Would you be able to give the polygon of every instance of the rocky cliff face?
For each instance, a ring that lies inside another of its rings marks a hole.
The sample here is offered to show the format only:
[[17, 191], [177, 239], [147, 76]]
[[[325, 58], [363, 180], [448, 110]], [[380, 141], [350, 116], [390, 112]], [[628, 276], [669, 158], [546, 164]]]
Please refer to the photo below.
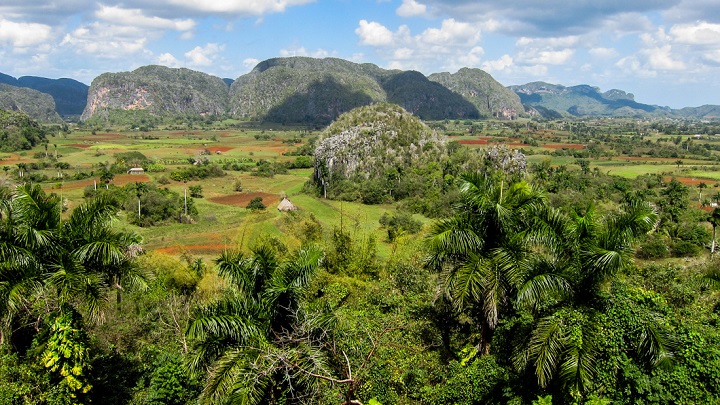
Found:
[[164, 116], [193, 115], [197, 116], [222, 115], [228, 111], [228, 85], [220, 78], [183, 68], [176, 69], [159, 66], [145, 66], [131, 72], [107, 73], [97, 77], [90, 86], [87, 104], [81, 118], [87, 119], [105, 111], [117, 109], [124, 110], [146, 110], [153, 115]]
[[22, 87], [18, 87], [5, 84], [0, 84], [0, 110], [22, 112], [26, 114], [31, 118], [41, 122], [48, 122], [52, 123], [61, 122], [61, 117], [57, 114], [54, 100], [50, 95], [31, 89]]
[[489, 74], [479, 69], [463, 68], [454, 74], [446, 73], [437, 73], [430, 75], [429, 79], [440, 84], [463, 97], [474, 105], [481, 116], [511, 119], [516, 118], [523, 113], [524, 109], [519, 97], [515, 93], [498, 82]]

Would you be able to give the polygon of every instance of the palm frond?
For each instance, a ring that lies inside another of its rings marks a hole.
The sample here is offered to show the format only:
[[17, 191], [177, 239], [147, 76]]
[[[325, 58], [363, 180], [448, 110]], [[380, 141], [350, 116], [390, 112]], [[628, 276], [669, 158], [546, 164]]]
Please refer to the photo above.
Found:
[[563, 358], [566, 347], [566, 338], [563, 328], [561, 317], [555, 316], [549, 316], [539, 320], [538, 324], [532, 334], [528, 348], [528, 355], [529, 359], [533, 359], [535, 372], [539, 385], [544, 388], [548, 385]]

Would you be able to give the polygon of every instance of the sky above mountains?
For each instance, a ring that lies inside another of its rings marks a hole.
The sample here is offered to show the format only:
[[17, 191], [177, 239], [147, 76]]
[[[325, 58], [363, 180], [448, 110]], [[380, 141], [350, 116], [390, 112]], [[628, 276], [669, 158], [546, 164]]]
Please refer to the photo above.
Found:
[[636, 101], [676, 108], [720, 103], [720, 0], [517, 0], [512, 2], [496, 0], [134, 0], [123, 1], [89, 0], [3, 0], [0, 6], [0, 72], [16, 76], [34, 75], [52, 78], [69, 77], [88, 84], [100, 73], [126, 71], [150, 64], [189, 68], [232, 79], [250, 71], [258, 61], [281, 56], [337, 57], [357, 62], [370, 62], [383, 68], [412, 69], [427, 74], [446, 71], [453, 73], [464, 66], [484, 69], [504, 85], [541, 81], [565, 85], [590, 84], [606, 91], [615, 88], [636, 94]]

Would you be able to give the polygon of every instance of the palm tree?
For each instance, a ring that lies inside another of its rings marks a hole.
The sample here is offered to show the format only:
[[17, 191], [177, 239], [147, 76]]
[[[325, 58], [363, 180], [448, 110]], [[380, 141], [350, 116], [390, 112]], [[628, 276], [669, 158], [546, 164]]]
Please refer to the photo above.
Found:
[[[131, 262], [138, 251], [139, 236], [130, 233], [115, 231], [110, 227], [117, 207], [106, 196], [91, 200], [75, 209], [67, 221], [61, 221], [61, 209], [58, 196], [45, 194], [39, 185], [26, 184], [18, 188], [14, 193], [6, 190], [1, 193], [0, 220], [0, 315], [3, 333], [0, 337], [7, 336], [8, 328], [21, 317], [32, 321], [37, 331], [43, 316], [35, 313], [38, 308], [43, 308], [47, 315], [66, 304], [82, 310], [86, 316], [94, 317], [98, 315], [107, 293], [122, 279], [130, 279], [137, 284], [139, 280]], [[38, 301], [43, 305], [32, 305]]]
[[429, 251], [428, 264], [438, 271], [442, 271], [443, 288], [449, 301], [453, 302], [458, 310], [466, 311], [477, 320], [481, 335], [478, 347], [481, 353], [488, 354], [494, 330], [501, 316], [501, 312], [509, 306], [516, 293], [526, 280], [525, 267], [520, 263], [526, 258], [527, 248], [524, 239], [534, 211], [545, 205], [544, 197], [527, 183], [523, 181], [506, 182], [504, 178], [484, 176], [480, 174], [467, 174], [462, 176], [460, 188], [462, 200], [453, 217], [435, 223], [427, 240]]
[[[606, 303], [603, 293], [619, 271], [626, 269], [632, 265], [633, 244], [636, 239], [654, 228], [659, 217], [648, 203], [632, 202], [627, 204], [621, 213], [599, 217], [591, 206], [584, 215], [573, 214], [569, 216], [555, 214], [544, 219], [546, 226], [536, 225], [543, 230], [536, 239], [545, 242], [548, 259], [536, 258], [540, 263], [544, 260], [551, 265], [563, 268], [573, 292], [544, 313], [539, 315], [533, 331], [515, 360], [520, 369], [531, 366], [541, 387], [545, 387], [557, 377], [572, 392], [583, 394], [586, 386], [594, 379], [598, 340], [602, 335], [603, 309]], [[669, 358], [672, 346], [649, 317], [647, 321], [636, 325], [634, 346], [642, 357], [650, 359], [652, 363], [658, 364]]]
[[711, 251], [711, 255], [714, 254], [716, 245], [716, 228], [719, 223], [720, 225], [720, 207], [716, 207], [708, 218], [708, 222], [712, 225], [713, 231], [712, 238]]
[[297, 330], [307, 327], [307, 316], [300, 304], [304, 290], [319, 267], [324, 254], [317, 248], [302, 249], [285, 260], [281, 260], [276, 250], [265, 244], [253, 249], [253, 256], [247, 257], [238, 251], [225, 251], [216, 261], [218, 272], [229, 281], [230, 288], [220, 301], [199, 309], [188, 327], [187, 335], [194, 342], [196, 354], [191, 363], [191, 368], [196, 371], [209, 370], [209, 377], [202, 395], [202, 401], [236, 401], [249, 404], [270, 403], [296, 398], [304, 392], [312, 391], [317, 383], [311, 375], [328, 374], [324, 359], [318, 348], [303, 339], [295, 339]]

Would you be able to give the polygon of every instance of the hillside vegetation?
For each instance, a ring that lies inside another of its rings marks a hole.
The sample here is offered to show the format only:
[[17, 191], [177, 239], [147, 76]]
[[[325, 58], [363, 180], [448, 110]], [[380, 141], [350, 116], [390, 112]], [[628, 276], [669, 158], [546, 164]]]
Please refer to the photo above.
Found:
[[54, 123], [61, 122], [61, 118], [56, 111], [55, 103], [50, 95], [34, 90], [27, 88], [13, 86], [5, 84], [0, 84], [0, 109], [10, 111], [15, 111], [22, 112], [40, 121]]
[[478, 110], [481, 116], [486, 117], [505, 118], [512, 119], [524, 114], [524, 108], [518, 96], [511, 90], [503, 86], [489, 74], [479, 69], [463, 68], [453, 75], [447, 72], [431, 74], [428, 78], [459, 94], [472, 103]]
[[96, 78], [90, 86], [87, 105], [82, 115], [83, 121], [91, 118], [107, 120], [113, 110], [143, 110], [154, 116], [165, 117], [190, 116], [221, 116], [227, 112], [228, 102], [228, 86], [222, 79], [204, 73], [182, 68], [176, 69], [159, 66], [145, 66], [130, 72], [106, 73]]
[[622, 117], [643, 116], [665, 116], [671, 113], [671, 110], [636, 102], [633, 95], [616, 89], [601, 93], [598, 88], [585, 85], [568, 87], [541, 82], [534, 82], [523, 85], [509, 86], [511, 90], [518, 94], [523, 104], [532, 107], [538, 106], [537, 112], [549, 118], [557, 115], [581, 117], [590, 116], [618, 116]]
[[22, 150], [28, 150], [46, 140], [46, 129], [41, 126], [25, 114], [20, 112], [0, 110], [0, 151], [7, 152]]

